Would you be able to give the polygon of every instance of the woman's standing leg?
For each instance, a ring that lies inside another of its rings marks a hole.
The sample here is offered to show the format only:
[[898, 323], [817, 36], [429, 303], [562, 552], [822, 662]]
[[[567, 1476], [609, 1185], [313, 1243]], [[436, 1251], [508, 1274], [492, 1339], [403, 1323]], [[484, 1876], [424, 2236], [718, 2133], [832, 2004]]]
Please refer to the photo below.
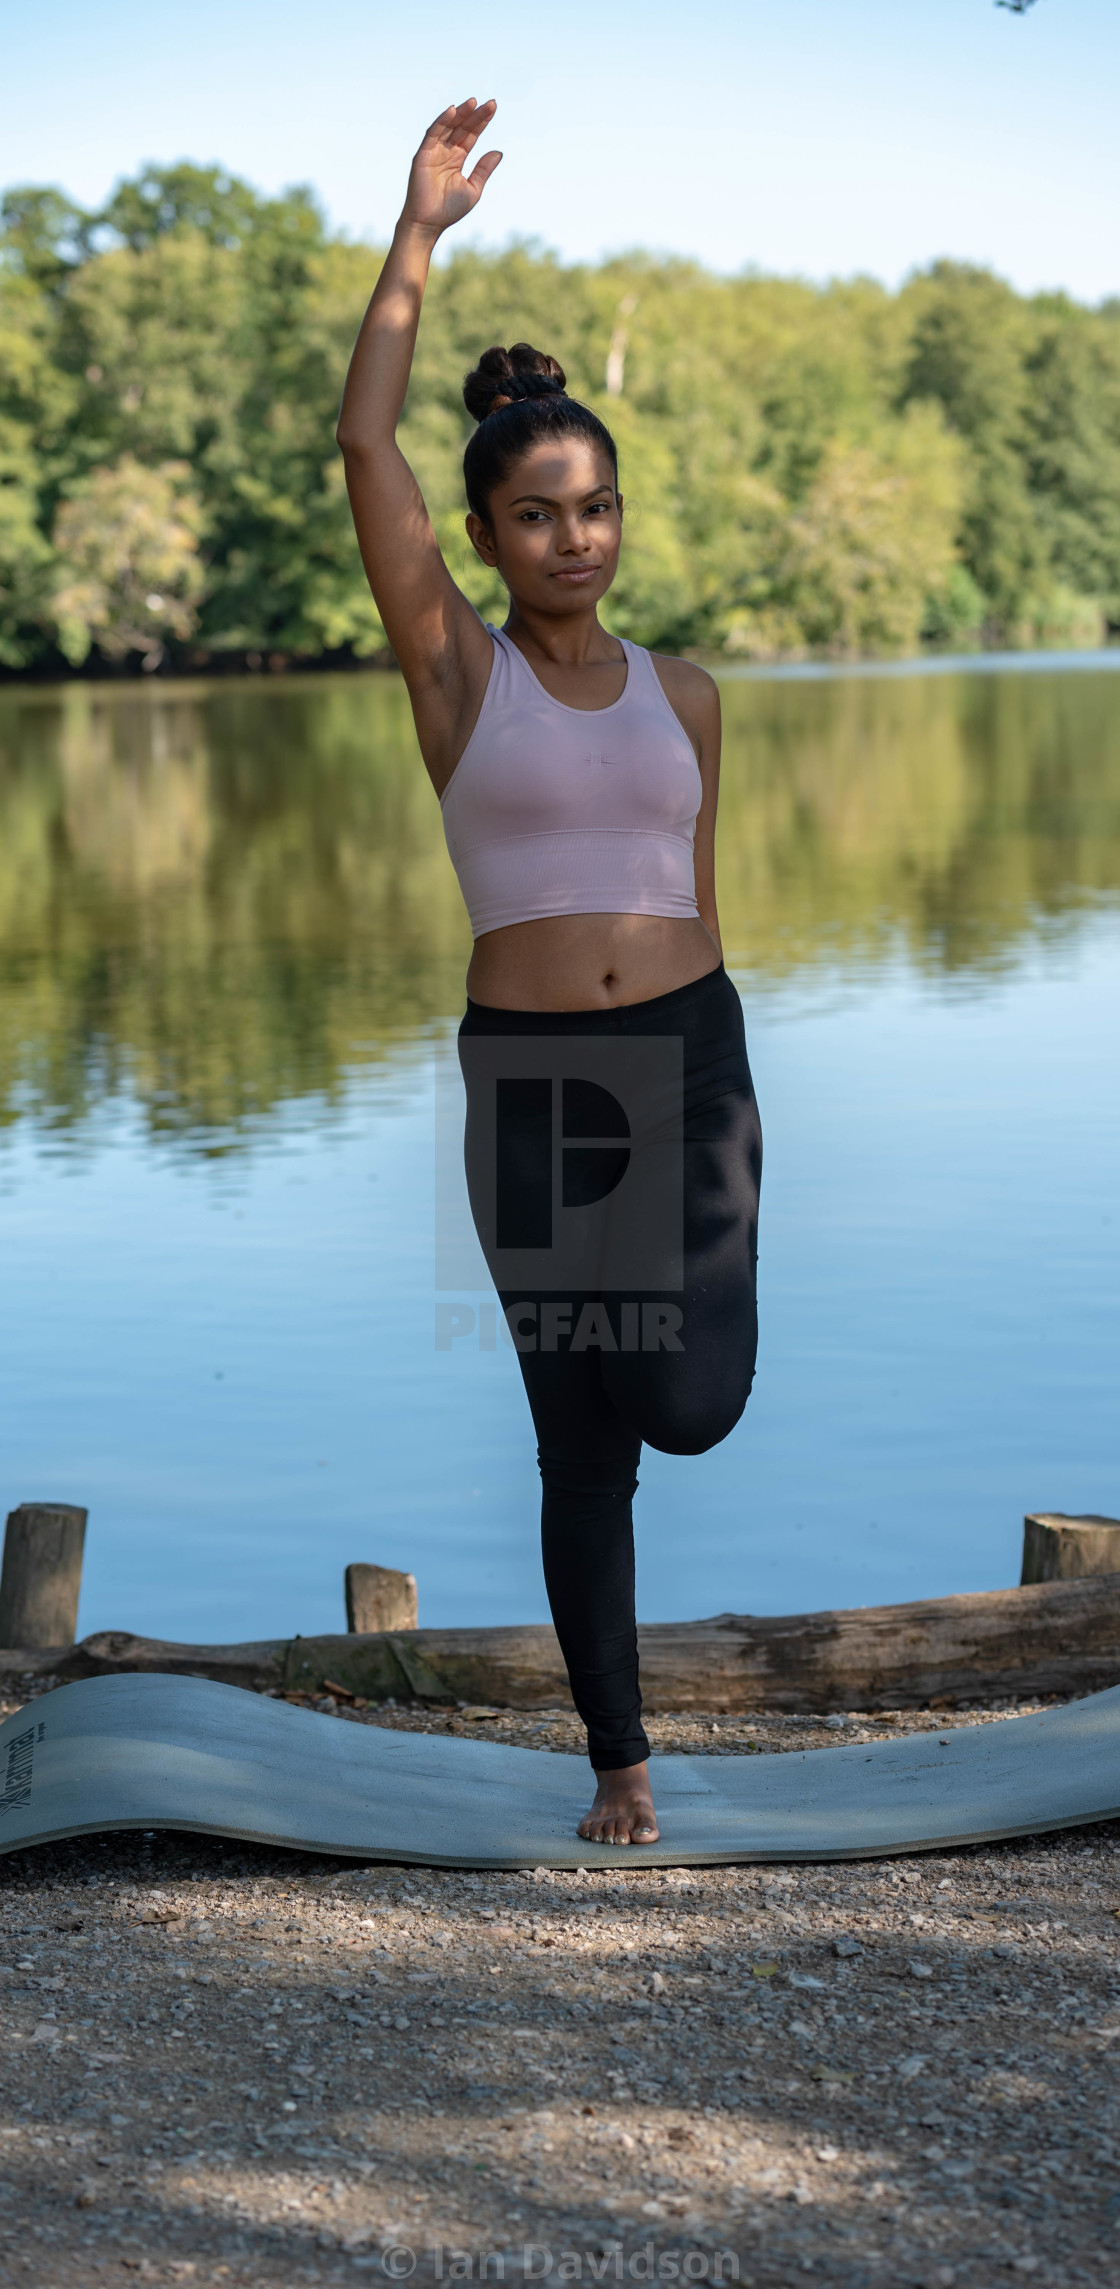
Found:
[[[645, 1761], [650, 1749], [641, 1723], [635, 1607], [635, 1567], [632, 1507], [642, 1440], [604, 1391], [601, 1350], [572, 1351], [565, 1333], [554, 1350], [542, 1349], [541, 1305], [560, 1301], [575, 1328], [587, 1297], [534, 1297], [536, 1324], [521, 1334], [519, 1360], [534, 1424], [542, 1486], [541, 1536], [546, 1588], [576, 1707], [587, 1729], [589, 1759], [597, 1772], [623, 1769]], [[499, 1293], [504, 1311], [526, 1300], [510, 1291]]]

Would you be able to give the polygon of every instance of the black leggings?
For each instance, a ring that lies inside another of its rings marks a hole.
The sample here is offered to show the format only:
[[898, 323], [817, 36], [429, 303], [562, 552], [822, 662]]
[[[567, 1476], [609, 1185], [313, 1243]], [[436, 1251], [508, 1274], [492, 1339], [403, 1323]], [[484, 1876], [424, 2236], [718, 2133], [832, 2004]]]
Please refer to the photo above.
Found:
[[[715, 970], [677, 990], [631, 1005], [567, 1012], [514, 1011], [468, 1002], [458, 1037], [487, 1036], [679, 1036], [683, 1051], [683, 1286], [626, 1300], [616, 1289], [509, 1288], [495, 1278], [499, 1299], [513, 1328], [537, 1437], [542, 1486], [542, 1547], [549, 1601], [577, 1709], [587, 1728], [589, 1758], [598, 1771], [623, 1768], [648, 1756], [638, 1680], [632, 1504], [642, 1440], [664, 1453], [700, 1454], [720, 1442], [741, 1418], [752, 1385], [757, 1341], [756, 1290], [757, 1220], [763, 1146], [738, 995], [721, 962]], [[529, 1199], [541, 1168], [541, 1126], [525, 1096], [523, 1133], [509, 1150], [509, 1102], [504, 1126], [503, 1179], [506, 1211]], [[472, 1209], [493, 1274], [488, 1225], [472, 1180], [472, 1126], [485, 1120], [481, 1087], [461, 1049], [467, 1092], [467, 1166]]]

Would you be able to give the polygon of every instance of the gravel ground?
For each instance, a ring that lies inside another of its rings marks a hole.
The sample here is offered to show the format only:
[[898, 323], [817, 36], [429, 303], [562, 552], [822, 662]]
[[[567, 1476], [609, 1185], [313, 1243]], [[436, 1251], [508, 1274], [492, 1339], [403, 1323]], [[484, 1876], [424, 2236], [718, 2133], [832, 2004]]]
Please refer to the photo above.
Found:
[[[615, 1873], [484, 1875], [350, 1864], [166, 1833], [85, 1839], [0, 1859], [0, 1987], [6, 2087], [0, 2118], [0, 2280], [66, 2289], [131, 2279], [252, 2286], [356, 2280], [733, 2281], [780, 2289], [806, 2278], [864, 2289], [980, 2289], [1021, 2276], [1039, 2284], [1116, 2283], [1120, 2118], [1111, 2051], [1120, 2036], [1120, 1823], [907, 1860], [759, 1870], [652, 1871], [633, 1849]], [[664, 1717], [649, 1725], [658, 1749], [800, 1749], [836, 1741], [835, 1721]], [[340, 1717], [575, 1749], [574, 1719], [345, 1709]], [[1005, 1710], [848, 1721], [845, 1740], [1001, 1718]]]

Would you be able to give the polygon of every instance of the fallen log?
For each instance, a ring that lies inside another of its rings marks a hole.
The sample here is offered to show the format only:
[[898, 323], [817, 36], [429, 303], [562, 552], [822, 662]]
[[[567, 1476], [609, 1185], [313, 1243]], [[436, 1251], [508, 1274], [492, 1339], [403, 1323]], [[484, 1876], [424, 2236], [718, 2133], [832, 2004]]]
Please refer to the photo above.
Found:
[[[1003, 1697], [1085, 1693], [1120, 1683], [1120, 1573], [902, 1604], [777, 1617], [726, 1614], [695, 1622], [643, 1625], [639, 1630], [643, 1696], [647, 1711], [818, 1712], [941, 1705]], [[0, 1671], [55, 1673], [60, 1679], [140, 1671], [207, 1677], [260, 1690], [320, 1693], [329, 1678], [359, 1697], [451, 1704], [459, 1702], [533, 1709], [572, 1705], [558, 1643], [549, 1624], [506, 1627], [342, 1634], [221, 1646], [180, 1646], [109, 1630], [55, 1653], [0, 1653]]]
[[49, 1649], [0, 1649], [0, 1674], [14, 1679], [53, 1676], [62, 1684], [93, 1676], [122, 1673], [153, 1672], [202, 1677], [256, 1690], [282, 1687], [289, 1640], [191, 1646], [149, 1639], [127, 1632], [110, 1630], [93, 1634], [74, 1645]]

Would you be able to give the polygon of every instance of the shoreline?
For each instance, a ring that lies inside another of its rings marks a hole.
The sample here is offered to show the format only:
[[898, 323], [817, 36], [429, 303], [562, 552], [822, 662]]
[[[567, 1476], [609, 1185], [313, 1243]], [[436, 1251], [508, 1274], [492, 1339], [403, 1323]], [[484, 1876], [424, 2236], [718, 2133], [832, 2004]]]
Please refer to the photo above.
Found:
[[[1022, 648], [978, 647], [959, 651], [935, 649], [908, 655], [782, 655], [769, 659], [747, 659], [733, 654], [687, 649], [678, 655], [706, 668], [714, 677], [728, 681], [803, 681], [916, 676], [927, 674], [1092, 671], [1120, 670], [1120, 637], [1108, 645]], [[0, 687], [51, 691], [62, 688], [169, 690], [238, 682], [270, 688], [280, 676], [295, 681], [340, 677], [400, 675], [395, 659], [388, 652], [365, 658], [337, 656], [256, 655], [255, 666], [245, 655], [216, 653], [194, 660], [177, 660], [146, 673], [139, 664], [97, 662], [73, 668], [62, 662], [19, 669], [0, 666]]]

